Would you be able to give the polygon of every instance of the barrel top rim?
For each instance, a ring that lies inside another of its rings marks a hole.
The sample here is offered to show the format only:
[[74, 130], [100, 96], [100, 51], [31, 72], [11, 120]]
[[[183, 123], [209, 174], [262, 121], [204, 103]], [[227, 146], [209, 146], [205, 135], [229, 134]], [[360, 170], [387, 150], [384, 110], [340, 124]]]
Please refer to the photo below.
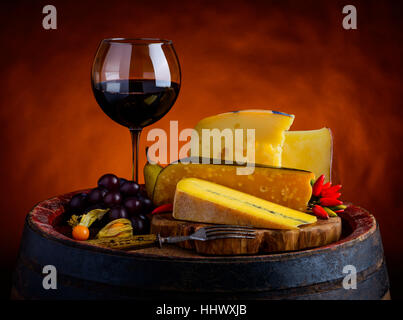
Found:
[[92, 252], [96, 252], [113, 255], [160, 261], [168, 261], [172, 260], [185, 262], [214, 263], [236, 262], [239, 263], [252, 261], [257, 262], [273, 261], [277, 260], [292, 259], [297, 257], [308, 256], [319, 254], [328, 249], [338, 249], [342, 247], [349, 246], [366, 239], [377, 230], [377, 223], [373, 215], [363, 208], [353, 205], [349, 205], [344, 214], [340, 214], [341, 218], [351, 226], [353, 231], [350, 235], [331, 244], [316, 248], [280, 253], [251, 255], [229, 256], [200, 256], [195, 253], [195, 257], [189, 257], [167, 256], [135, 252], [130, 252], [119, 250], [98, 247], [76, 241], [65, 236], [54, 229], [52, 224], [64, 211], [64, 206], [74, 194], [89, 191], [87, 190], [80, 190], [51, 198], [40, 202], [33, 207], [26, 217], [27, 224], [36, 232], [50, 240], [59, 242], [65, 245]]

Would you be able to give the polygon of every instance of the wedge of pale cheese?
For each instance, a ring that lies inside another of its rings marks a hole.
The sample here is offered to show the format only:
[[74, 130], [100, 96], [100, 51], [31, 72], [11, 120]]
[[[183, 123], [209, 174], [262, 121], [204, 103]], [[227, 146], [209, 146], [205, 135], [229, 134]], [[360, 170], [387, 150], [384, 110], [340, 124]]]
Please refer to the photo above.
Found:
[[282, 166], [285, 167], [306, 170], [314, 173], [317, 179], [323, 173], [327, 182], [331, 180], [332, 160], [333, 147], [332, 134], [329, 128], [323, 128], [318, 130], [298, 131], [289, 131], [285, 132], [285, 141], [283, 146], [282, 159]]
[[181, 179], [177, 185], [174, 201], [173, 216], [175, 219], [205, 223], [251, 226], [259, 228], [284, 229], [296, 229], [301, 225], [313, 223], [317, 221], [316, 217], [311, 215], [282, 206], [227, 187], [203, 180], [194, 178]]
[[[192, 135], [192, 156], [200, 156], [208, 158], [218, 158], [224, 160], [236, 161], [244, 156], [247, 162], [273, 166], [281, 166], [282, 152], [282, 147], [285, 139], [284, 132], [289, 129], [294, 120], [294, 115], [287, 114], [275, 111], [265, 110], [254, 110], [253, 109], [224, 113], [208, 117], [203, 119], [196, 125], [195, 130], [198, 136]], [[252, 152], [247, 151], [248, 133], [247, 129], [254, 129], [254, 146], [255, 148], [252, 159]], [[210, 139], [203, 141], [203, 129], [205, 133], [214, 129], [224, 135], [212, 135]], [[236, 129], [241, 130], [243, 140], [237, 138], [235, 132]], [[227, 136], [230, 135], [231, 143], [226, 147], [224, 143]]]

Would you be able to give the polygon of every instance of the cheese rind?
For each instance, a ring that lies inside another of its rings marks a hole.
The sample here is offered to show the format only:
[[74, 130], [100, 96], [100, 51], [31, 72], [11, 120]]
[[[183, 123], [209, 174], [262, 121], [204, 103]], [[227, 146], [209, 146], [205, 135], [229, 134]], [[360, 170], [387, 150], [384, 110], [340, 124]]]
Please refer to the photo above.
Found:
[[247, 175], [237, 175], [237, 168], [242, 167], [238, 165], [212, 164], [200, 164], [203, 162], [213, 163], [211, 159], [187, 158], [180, 161], [191, 162], [187, 164], [181, 162], [171, 164], [164, 168], [157, 178], [153, 194], [153, 202], [156, 206], [173, 202], [177, 183], [184, 178], [197, 178], [202, 179], [244, 192], [251, 195], [301, 211], [306, 211], [308, 202], [311, 198], [312, 188], [310, 182], [315, 176], [310, 172], [300, 170], [280, 168], [258, 165], [256, 163], [253, 174]]
[[[248, 155], [245, 151], [247, 144], [247, 129], [255, 129], [255, 146], [254, 159], [247, 158], [248, 162], [256, 163], [273, 166], [281, 166], [282, 152], [282, 146], [285, 139], [284, 132], [289, 129], [294, 120], [294, 115], [289, 115], [284, 113], [268, 110], [253, 110], [251, 109], [219, 114], [205, 118], [198, 122], [195, 128], [199, 139], [199, 150], [192, 149], [192, 156], [200, 156], [234, 161]], [[224, 145], [222, 144], [218, 154], [215, 154], [213, 144], [222, 143], [221, 139], [214, 142], [210, 142], [210, 145], [204, 144], [202, 138], [203, 134], [202, 129], [218, 129], [222, 132], [226, 129], [230, 129], [232, 133], [233, 145], [232, 155], [226, 150]], [[241, 129], [243, 133], [243, 144], [235, 139], [235, 129]], [[191, 139], [195, 139], [194, 135]]]
[[173, 216], [175, 219], [207, 223], [251, 226], [259, 228], [282, 229], [297, 229], [299, 225], [314, 223], [318, 219], [314, 216], [279, 205], [247, 194], [236, 190], [203, 180], [192, 178], [187, 178], [180, 181], [177, 185], [174, 203]]
[[285, 141], [283, 146], [282, 161], [282, 166], [284, 167], [293, 168], [310, 171], [315, 174], [316, 178], [323, 174], [325, 175], [326, 182], [331, 180], [332, 157], [333, 149], [332, 135], [329, 128], [323, 128], [318, 130], [298, 131], [289, 131], [285, 132]]

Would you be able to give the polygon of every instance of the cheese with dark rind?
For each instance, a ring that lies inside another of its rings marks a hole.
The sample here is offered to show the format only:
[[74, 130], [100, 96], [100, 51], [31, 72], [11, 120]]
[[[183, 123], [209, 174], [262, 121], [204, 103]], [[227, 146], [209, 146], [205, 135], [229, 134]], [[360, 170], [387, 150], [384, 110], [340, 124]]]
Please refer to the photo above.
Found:
[[282, 159], [282, 166], [285, 167], [293, 168], [310, 171], [315, 174], [316, 178], [323, 174], [325, 175], [325, 182], [331, 181], [332, 160], [333, 148], [332, 134], [330, 128], [323, 128], [318, 130], [296, 131], [285, 131], [285, 141], [283, 146]]
[[[212, 163], [212, 159], [190, 158], [186, 158], [176, 163], [170, 164], [161, 171], [157, 178], [153, 194], [153, 201], [156, 206], [167, 203], [173, 203], [177, 183], [184, 178], [199, 178], [250, 194], [255, 196], [296, 210], [305, 211], [312, 192], [310, 182], [315, 176], [310, 172], [300, 170], [265, 166], [256, 164], [253, 173], [249, 175], [237, 175], [237, 168], [243, 167], [235, 164], [230, 165], [222, 164], [202, 164], [202, 162]], [[191, 163], [185, 164], [181, 162], [189, 162]]]
[[301, 225], [315, 223], [317, 217], [289, 208], [255, 197], [242, 192], [200, 179], [190, 178], [180, 180], [177, 185], [174, 203], [173, 215], [174, 219], [206, 223], [251, 226], [259, 228], [280, 229], [296, 229]]

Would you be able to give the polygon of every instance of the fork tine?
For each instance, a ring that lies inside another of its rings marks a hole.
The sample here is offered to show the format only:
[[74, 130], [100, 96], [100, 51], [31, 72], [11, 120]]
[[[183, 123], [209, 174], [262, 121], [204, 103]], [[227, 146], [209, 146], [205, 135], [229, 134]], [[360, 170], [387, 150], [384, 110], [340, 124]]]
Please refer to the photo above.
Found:
[[251, 227], [247, 226], [229, 225], [216, 225], [204, 227], [199, 229], [194, 233], [190, 236], [195, 240], [202, 240], [200, 241], [219, 239], [231, 238], [248, 239], [253, 239], [256, 237], [255, 230]]

